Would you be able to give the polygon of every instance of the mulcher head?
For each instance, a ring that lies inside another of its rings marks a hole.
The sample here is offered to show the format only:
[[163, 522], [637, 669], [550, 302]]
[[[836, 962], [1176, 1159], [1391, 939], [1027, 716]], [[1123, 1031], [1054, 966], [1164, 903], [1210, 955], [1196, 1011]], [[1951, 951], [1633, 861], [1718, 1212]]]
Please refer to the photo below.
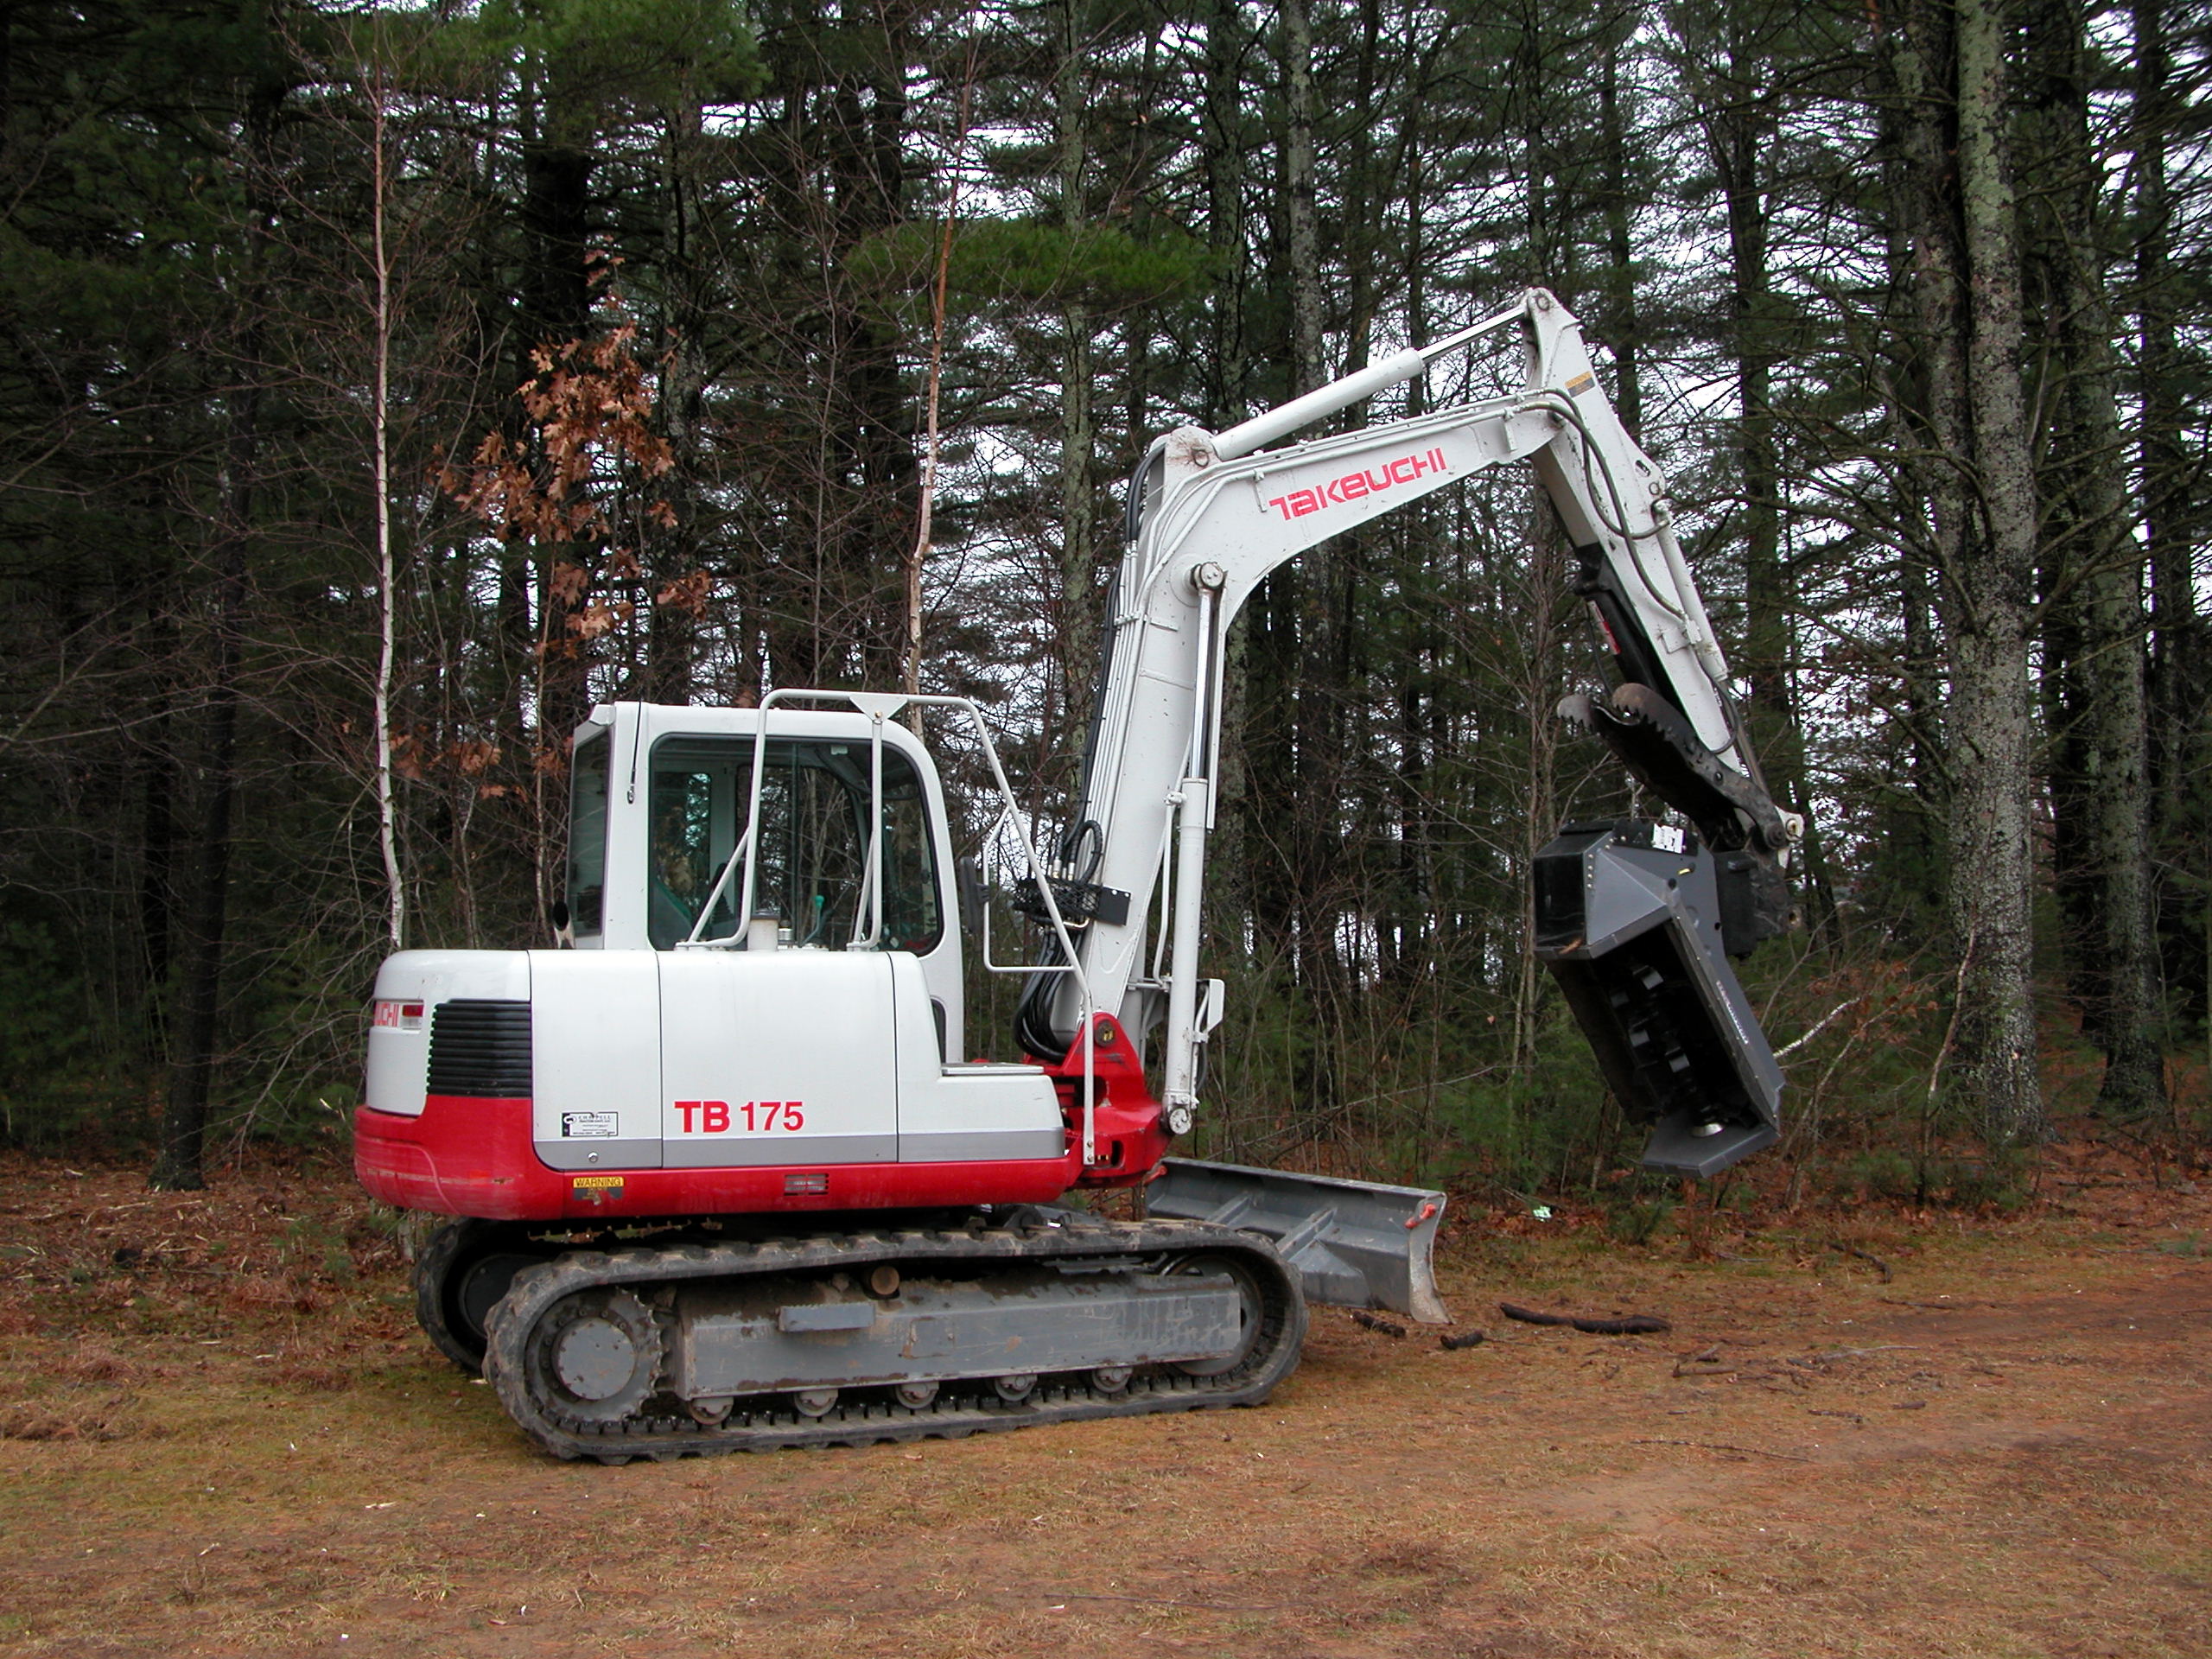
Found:
[[1726, 956], [1713, 857], [1688, 832], [1640, 821], [1567, 825], [1537, 856], [1535, 872], [1537, 956], [1548, 964], [1595, 1051], [1608, 1084], [1630, 1118], [1651, 1128], [1642, 1162], [1649, 1169], [1703, 1178], [1713, 1175], [1777, 1140], [1782, 1074]]

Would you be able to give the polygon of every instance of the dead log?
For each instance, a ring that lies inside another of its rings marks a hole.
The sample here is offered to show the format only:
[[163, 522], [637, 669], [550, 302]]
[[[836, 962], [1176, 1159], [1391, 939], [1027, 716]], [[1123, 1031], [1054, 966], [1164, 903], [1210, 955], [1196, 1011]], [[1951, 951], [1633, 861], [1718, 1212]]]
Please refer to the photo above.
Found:
[[1405, 1327], [1393, 1321], [1381, 1319], [1367, 1312], [1354, 1310], [1350, 1316], [1354, 1323], [1363, 1327], [1395, 1338], [1403, 1338], [1407, 1333]]
[[1502, 1301], [1497, 1305], [1505, 1317], [1517, 1321], [1546, 1326], [1569, 1326], [1585, 1333], [1612, 1335], [1652, 1334], [1670, 1331], [1670, 1322], [1656, 1315], [1639, 1314], [1615, 1317], [1596, 1317], [1542, 1312]]
[[1880, 1282], [1885, 1285], [1894, 1282], [1892, 1268], [1881, 1258], [1869, 1252], [1837, 1241], [1831, 1241], [1827, 1248], [1846, 1256], [1863, 1261], [1873, 1267], [1879, 1274]]

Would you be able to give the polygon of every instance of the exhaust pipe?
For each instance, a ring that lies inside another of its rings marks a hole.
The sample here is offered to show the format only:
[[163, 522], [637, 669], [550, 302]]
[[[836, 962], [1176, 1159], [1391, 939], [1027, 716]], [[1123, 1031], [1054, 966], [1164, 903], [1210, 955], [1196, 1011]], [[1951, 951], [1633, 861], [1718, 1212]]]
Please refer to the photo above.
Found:
[[1164, 1175], [1145, 1190], [1147, 1212], [1154, 1216], [1197, 1220], [1264, 1235], [1300, 1275], [1308, 1301], [1396, 1312], [1425, 1324], [1450, 1322], [1433, 1276], [1433, 1248], [1446, 1203], [1444, 1192], [1191, 1160], [1168, 1159]]

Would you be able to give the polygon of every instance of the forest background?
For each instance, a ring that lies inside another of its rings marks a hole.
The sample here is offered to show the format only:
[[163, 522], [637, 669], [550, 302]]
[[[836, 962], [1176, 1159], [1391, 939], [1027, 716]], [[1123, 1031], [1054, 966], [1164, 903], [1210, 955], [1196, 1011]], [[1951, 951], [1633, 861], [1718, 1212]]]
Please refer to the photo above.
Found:
[[[1812, 825], [1796, 870], [1803, 925], [1744, 969], [1789, 1070], [1790, 1192], [1839, 1184], [1964, 1203], [2008, 1200], [2056, 1115], [2088, 1109], [2133, 1139], [2195, 1144], [2205, 1129], [2212, 851], [2203, 557], [2212, 240], [2203, 92], [2212, 8], [2190, 0], [1069, 0], [941, 6], [918, 0], [513, 0], [363, 7], [305, 0], [11, 0], [0, 35], [0, 1140], [152, 1156], [169, 1185], [253, 1138], [344, 1141], [372, 970], [391, 945], [548, 944], [571, 727], [600, 699], [748, 702], [771, 683], [951, 690], [982, 700], [1039, 821], [1064, 813], [1090, 698], [1104, 584], [1120, 552], [1119, 484], [1155, 434], [1192, 421], [1214, 429], [1547, 285], [1584, 320], [1624, 419], [1666, 469], [1774, 791]], [[1231, 982], [1202, 1144], [1239, 1157], [1535, 1190], [1615, 1184], [1632, 1138], [1527, 947], [1529, 861], [1562, 819], [1626, 810], [1626, 785], [1550, 711], [1604, 676], [1567, 552], [1524, 477], [1459, 488], [1339, 538], [1269, 581], [1236, 638], [1208, 969]], [[1489, 389], [1514, 363], [1457, 370], [1375, 400], [1378, 414]]]

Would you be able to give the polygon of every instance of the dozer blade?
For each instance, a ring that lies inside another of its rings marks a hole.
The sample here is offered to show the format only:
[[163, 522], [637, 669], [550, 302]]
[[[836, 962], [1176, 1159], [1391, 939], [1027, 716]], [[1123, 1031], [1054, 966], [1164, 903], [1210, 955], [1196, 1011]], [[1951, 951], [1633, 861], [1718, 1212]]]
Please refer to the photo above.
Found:
[[1279, 1253], [1300, 1275], [1308, 1301], [1398, 1312], [1426, 1324], [1450, 1322], [1433, 1280], [1433, 1247], [1446, 1202], [1444, 1192], [1191, 1160], [1169, 1159], [1164, 1176], [1147, 1189], [1147, 1211], [1154, 1216], [1193, 1219], [1261, 1234], [1274, 1242]]
[[1549, 967], [1596, 1053], [1607, 1082], [1630, 1118], [1652, 1129], [1642, 1160], [1645, 1168], [1705, 1179], [1777, 1140], [1782, 1073], [1726, 954], [1713, 857], [1684, 832], [1643, 822], [1568, 825], [1536, 856], [1535, 878], [1536, 953]]

